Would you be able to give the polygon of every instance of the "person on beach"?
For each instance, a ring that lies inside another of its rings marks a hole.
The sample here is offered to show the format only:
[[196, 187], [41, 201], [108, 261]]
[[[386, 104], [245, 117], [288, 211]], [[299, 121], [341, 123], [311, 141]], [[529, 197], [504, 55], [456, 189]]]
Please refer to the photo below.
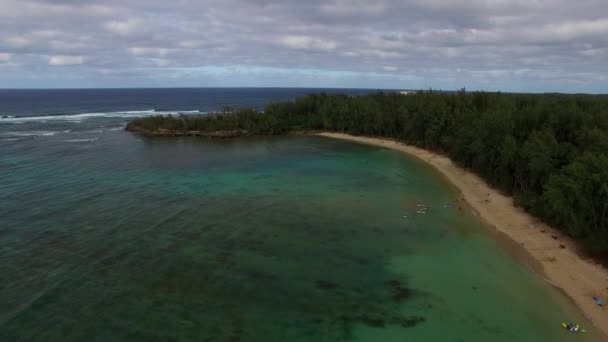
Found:
[[603, 306], [603, 301], [597, 298], [598, 297], [593, 297], [593, 299], [596, 303], [597, 305], [602, 306]]

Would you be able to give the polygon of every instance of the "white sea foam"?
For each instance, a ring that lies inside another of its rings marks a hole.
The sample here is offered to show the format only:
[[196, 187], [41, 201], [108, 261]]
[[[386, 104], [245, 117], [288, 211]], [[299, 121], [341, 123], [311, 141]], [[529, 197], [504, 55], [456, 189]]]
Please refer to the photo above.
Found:
[[204, 113], [206, 112], [202, 112], [197, 110], [194, 110], [190, 111], [176, 111], [172, 113], [183, 114], [193, 114]]
[[122, 117], [126, 118], [147, 116], [154, 115], [162, 115], [152, 110], [145, 110], [141, 111], [128, 111], [106, 112], [98, 112], [63, 115], [26, 116], [0, 118], [0, 123], [14, 123], [37, 122], [57, 121], [80, 122], [87, 119], [93, 118], [106, 117], [117, 118]]
[[82, 138], [80, 139], [73, 139], [63, 140], [66, 142], [90, 142], [98, 140], [100, 138]]
[[[71, 130], [53, 131], [33, 130], [31, 131], [12, 131], [0, 132], [0, 139], [7, 141], [13, 141], [20, 140], [28, 138], [45, 137], [68, 134], [74, 132]], [[114, 128], [109, 128], [86, 131], [80, 131], [84, 133], [98, 134], [110, 131], [115, 131], [120, 130], [125, 128], [123, 127], [112, 127]], [[85, 139], [86, 142], [90, 139]]]
[[17, 117], [11, 118], [6, 118], [0, 119], [0, 123], [15, 123], [38, 122], [59, 121], [80, 122], [85, 119], [92, 117], [100, 117], [106, 115], [103, 113], [84, 113], [86, 114], [64, 115], [38, 116]]
[[11, 123], [15, 124], [33, 122], [64, 121], [69, 122], [78, 123], [91, 118], [133, 118], [158, 115], [203, 114], [207, 114], [208, 113], [195, 110], [186, 111], [174, 110], [169, 110], [157, 111], [150, 109], [151, 110], [131, 111], [96, 112], [64, 115], [25, 116], [15, 117], [16, 116], [0, 117], [0, 123]]
[[12, 132], [14, 131], [10, 131], [8, 132], [4, 132], [0, 133], [0, 135], [4, 136], [15, 137], [27, 137], [46, 136], [52, 136], [58, 133], [63, 133], [59, 131], [18, 131]]

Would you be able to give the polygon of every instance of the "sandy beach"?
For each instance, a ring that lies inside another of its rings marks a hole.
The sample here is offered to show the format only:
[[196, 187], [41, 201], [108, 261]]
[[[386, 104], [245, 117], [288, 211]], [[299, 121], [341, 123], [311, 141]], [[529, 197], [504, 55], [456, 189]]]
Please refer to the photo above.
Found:
[[447, 157], [396, 141], [385, 139], [354, 136], [344, 133], [316, 133], [321, 136], [346, 140], [394, 149], [410, 154], [430, 164], [461, 191], [461, 197], [478, 217], [514, 241], [539, 267], [534, 267], [548, 282], [562, 290], [571, 298], [583, 313], [604, 335], [608, 337], [608, 310], [599, 306], [591, 299], [595, 296], [605, 300], [608, 295], [608, 270], [591, 260], [578, 254], [576, 242], [566, 237], [558, 231], [537, 220], [519, 208], [515, 207], [511, 198], [492, 188], [476, 175], [457, 166]]

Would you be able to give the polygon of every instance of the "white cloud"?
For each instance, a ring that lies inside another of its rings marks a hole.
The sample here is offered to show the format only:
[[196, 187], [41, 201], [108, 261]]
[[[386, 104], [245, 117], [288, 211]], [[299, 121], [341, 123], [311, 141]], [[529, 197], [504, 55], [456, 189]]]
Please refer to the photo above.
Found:
[[5, 53], [0, 53], [0, 62], [8, 62], [11, 58], [11, 54]]
[[132, 19], [121, 21], [114, 20], [104, 23], [104, 27], [108, 32], [124, 36], [131, 35], [137, 32], [142, 29], [142, 22], [138, 19], [132, 18]]
[[85, 47], [85, 44], [75, 41], [50, 40], [52, 41], [49, 41], [49, 46], [54, 50], [60, 50], [64, 51], [71, 50], [77, 50], [81, 48]]
[[362, 14], [373, 14], [377, 15], [386, 10], [386, 4], [379, 1], [357, 0], [346, 0], [344, 1], [338, 1], [325, 3], [320, 6], [320, 11], [327, 14], [341, 16], [350, 16]]
[[538, 31], [538, 39], [547, 40], [560, 39], [566, 41], [572, 41], [577, 39], [599, 35], [605, 37], [608, 33], [608, 18], [604, 18], [597, 20], [589, 20], [568, 22], [548, 25], [541, 30]]
[[389, 72], [395, 72], [399, 70], [399, 68], [395, 66], [384, 66], [383, 65], [382, 70]]
[[187, 40], [179, 43], [179, 46], [185, 48], [198, 48], [202, 46], [202, 42], [194, 40]]
[[[238, 65], [241, 70], [259, 67], [274, 67], [288, 69], [305, 68], [333, 71], [333, 80], [338, 80], [344, 71], [358, 75], [397, 74], [428, 82], [424, 85], [447, 89], [451, 86], [472, 88], [486, 77], [505, 90], [537, 89], [551, 84], [559, 89], [576, 91], [593, 88], [603, 91], [608, 88], [606, 79], [588, 75], [608, 75], [608, 18], [608, 0], [375, 0], [196, 0], [97, 0], [93, 6], [82, 0], [0, 0], [0, 48], [3, 54], [12, 55], [0, 73], [0, 79], [8, 75], [7, 65], [12, 62], [10, 72], [27, 83], [27, 75], [53, 73], [51, 66], [81, 64], [77, 71], [63, 68], [61, 75], [89, 73], [96, 85], [119, 86], [123, 83], [103, 84], [107, 70], [112, 70], [112, 81], [133, 76], [132, 71], [137, 70], [137, 77], [163, 79], [162, 66], [196, 71], [202, 67]], [[568, 88], [572, 83], [562, 81], [565, 72], [587, 88]], [[356, 87], [380, 86], [365, 83], [373, 76], [361, 76]], [[285, 77], [268, 74], [268, 84], [283, 81]], [[232, 83], [238, 87], [241, 73], [231, 73]], [[322, 79], [327, 72], [315, 76], [320, 85], [328, 84]], [[496, 80], [497, 71], [506, 71]]]
[[60, 56], [53, 56], [49, 57], [48, 61], [48, 65], [55, 66], [77, 65], [81, 64], [84, 62], [84, 58], [81, 56], [64, 56], [58, 55]]
[[135, 56], [140, 57], [159, 57], [163, 58], [166, 57], [169, 52], [169, 49], [165, 48], [142, 47], [130, 47], [132, 48], [128, 48], [129, 53]]
[[6, 40], [6, 47], [9, 48], [13, 48], [17, 49], [26, 47], [30, 42], [31, 41], [22, 36], [14, 36], [7, 39]]
[[337, 46], [335, 42], [304, 35], [298, 36], [294, 35], [284, 36], [281, 41], [284, 46], [293, 49], [311, 50], [330, 51], [335, 50]]
[[159, 59], [155, 60], [156, 65], [160, 67], [164, 67], [170, 64], [170, 61], [165, 59]]

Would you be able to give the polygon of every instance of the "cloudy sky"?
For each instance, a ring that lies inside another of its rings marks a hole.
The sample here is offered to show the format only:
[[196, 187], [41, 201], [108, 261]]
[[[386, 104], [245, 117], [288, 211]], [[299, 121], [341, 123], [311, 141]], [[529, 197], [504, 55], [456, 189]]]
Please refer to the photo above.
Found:
[[0, 88], [33, 87], [243, 86], [307, 86], [324, 87], [473, 89], [521, 91], [608, 92], [608, 0], [241, 0], [207, 1], [203, 0], [0, 0]]

